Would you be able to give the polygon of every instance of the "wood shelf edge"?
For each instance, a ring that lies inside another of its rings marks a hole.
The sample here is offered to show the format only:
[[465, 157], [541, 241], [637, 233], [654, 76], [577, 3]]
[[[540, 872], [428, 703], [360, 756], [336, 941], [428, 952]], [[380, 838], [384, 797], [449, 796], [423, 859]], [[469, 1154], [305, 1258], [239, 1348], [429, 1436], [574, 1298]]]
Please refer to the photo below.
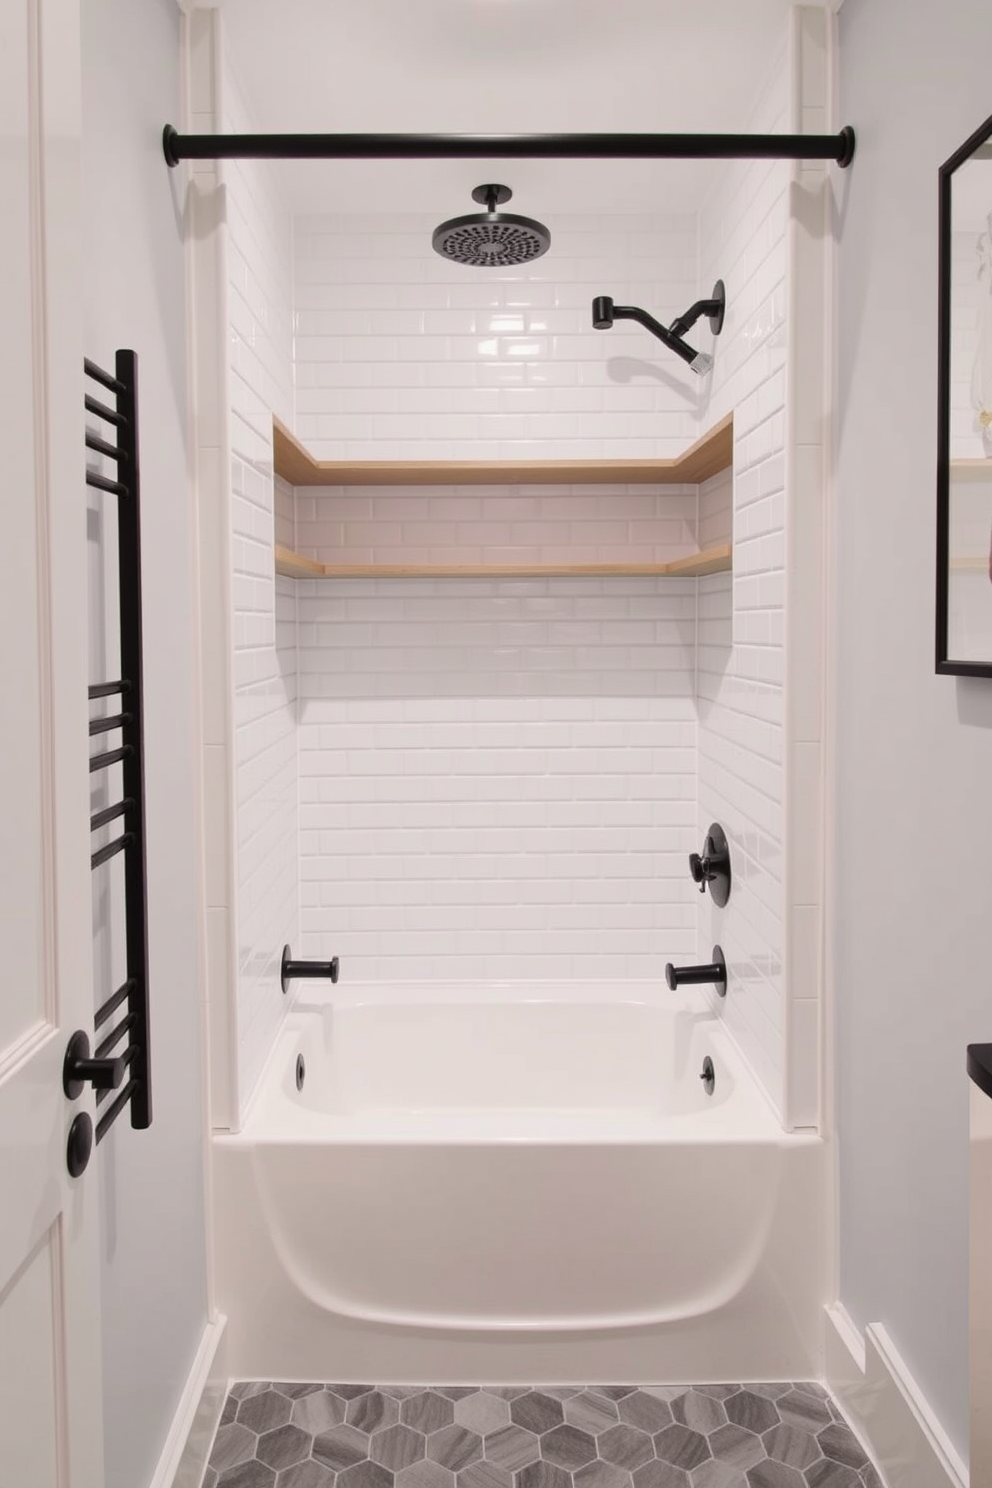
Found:
[[275, 474], [296, 486], [568, 484], [698, 484], [733, 466], [733, 414], [728, 414], [674, 460], [661, 460], [407, 461], [318, 461], [278, 418], [273, 417], [273, 459]]
[[277, 544], [274, 549], [275, 571], [277, 575], [298, 578], [320, 578], [326, 575], [326, 566], [321, 562], [304, 557], [285, 547]]
[[664, 563], [638, 564], [412, 565], [381, 565], [327, 564], [301, 556], [277, 544], [275, 551], [275, 573], [286, 577], [315, 579], [330, 578], [508, 577], [513, 578], [542, 577], [622, 577], [626, 576], [659, 577], [696, 577], [731, 571], [732, 565], [732, 546], [723, 543], [698, 553]]

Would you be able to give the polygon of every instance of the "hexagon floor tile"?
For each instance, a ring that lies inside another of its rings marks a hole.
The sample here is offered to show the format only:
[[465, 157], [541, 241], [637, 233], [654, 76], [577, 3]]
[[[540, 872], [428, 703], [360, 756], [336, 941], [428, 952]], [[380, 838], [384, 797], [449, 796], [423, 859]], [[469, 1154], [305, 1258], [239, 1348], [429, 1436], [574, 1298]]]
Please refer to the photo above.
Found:
[[790, 1382], [750, 1385], [461, 1387], [238, 1382], [228, 1394], [202, 1488], [877, 1488], [879, 1476], [821, 1384]]

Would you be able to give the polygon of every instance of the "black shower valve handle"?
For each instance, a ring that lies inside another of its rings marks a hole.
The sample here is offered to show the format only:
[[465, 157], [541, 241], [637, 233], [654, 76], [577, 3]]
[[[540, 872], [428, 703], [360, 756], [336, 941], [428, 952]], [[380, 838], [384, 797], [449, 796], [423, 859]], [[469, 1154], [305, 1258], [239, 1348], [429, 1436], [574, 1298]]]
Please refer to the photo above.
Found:
[[334, 956], [330, 961], [308, 960], [293, 960], [290, 946], [286, 944], [283, 948], [281, 963], [281, 984], [283, 993], [288, 992], [288, 983], [294, 979], [328, 979], [333, 983], [337, 983], [339, 976], [339, 958]]
[[702, 853], [689, 853], [689, 866], [691, 877], [703, 893], [709, 887], [714, 904], [719, 908], [723, 908], [729, 899], [731, 886], [730, 848], [725, 834], [718, 823], [712, 823], [704, 841]]

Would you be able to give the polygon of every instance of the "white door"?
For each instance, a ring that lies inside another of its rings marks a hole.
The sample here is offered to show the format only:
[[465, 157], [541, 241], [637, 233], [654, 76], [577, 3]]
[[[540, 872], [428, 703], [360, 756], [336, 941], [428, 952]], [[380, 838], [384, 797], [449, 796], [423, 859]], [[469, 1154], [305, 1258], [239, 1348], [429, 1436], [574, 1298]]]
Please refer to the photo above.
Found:
[[72, 1031], [93, 1032], [88, 809], [84, 440], [79, 243], [79, 0], [3, 0], [0, 4], [0, 514], [0, 1194], [0, 1482], [26, 1488], [100, 1488], [103, 1478], [96, 1162], [78, 1179], [68, 1177], [65, 1144], [74, 1115], [93, 1112], [92, 1093], [70, 1102], [62, 1091], [62, 1061]]

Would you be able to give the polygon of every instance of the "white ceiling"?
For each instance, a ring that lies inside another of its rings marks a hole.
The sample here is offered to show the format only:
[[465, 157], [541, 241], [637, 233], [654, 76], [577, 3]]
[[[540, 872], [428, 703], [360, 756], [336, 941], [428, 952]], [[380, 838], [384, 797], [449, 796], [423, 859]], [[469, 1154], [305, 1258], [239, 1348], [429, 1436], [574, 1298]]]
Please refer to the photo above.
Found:
[[[260, 132], [744, 132], [766, 76], [785, 41], [789, 0], [276, 0], [219, 0], [229, 46]], [[493, 179], [514, 188], [513, 209], [539, 218], [559, 212], [627, 212], [695, 210], [715, 169], [706, 162], [432, 160], [288, 163], [280, 167], [295, 212], [427, 212], [449, 217], [474, 210], [471, 187]]]

